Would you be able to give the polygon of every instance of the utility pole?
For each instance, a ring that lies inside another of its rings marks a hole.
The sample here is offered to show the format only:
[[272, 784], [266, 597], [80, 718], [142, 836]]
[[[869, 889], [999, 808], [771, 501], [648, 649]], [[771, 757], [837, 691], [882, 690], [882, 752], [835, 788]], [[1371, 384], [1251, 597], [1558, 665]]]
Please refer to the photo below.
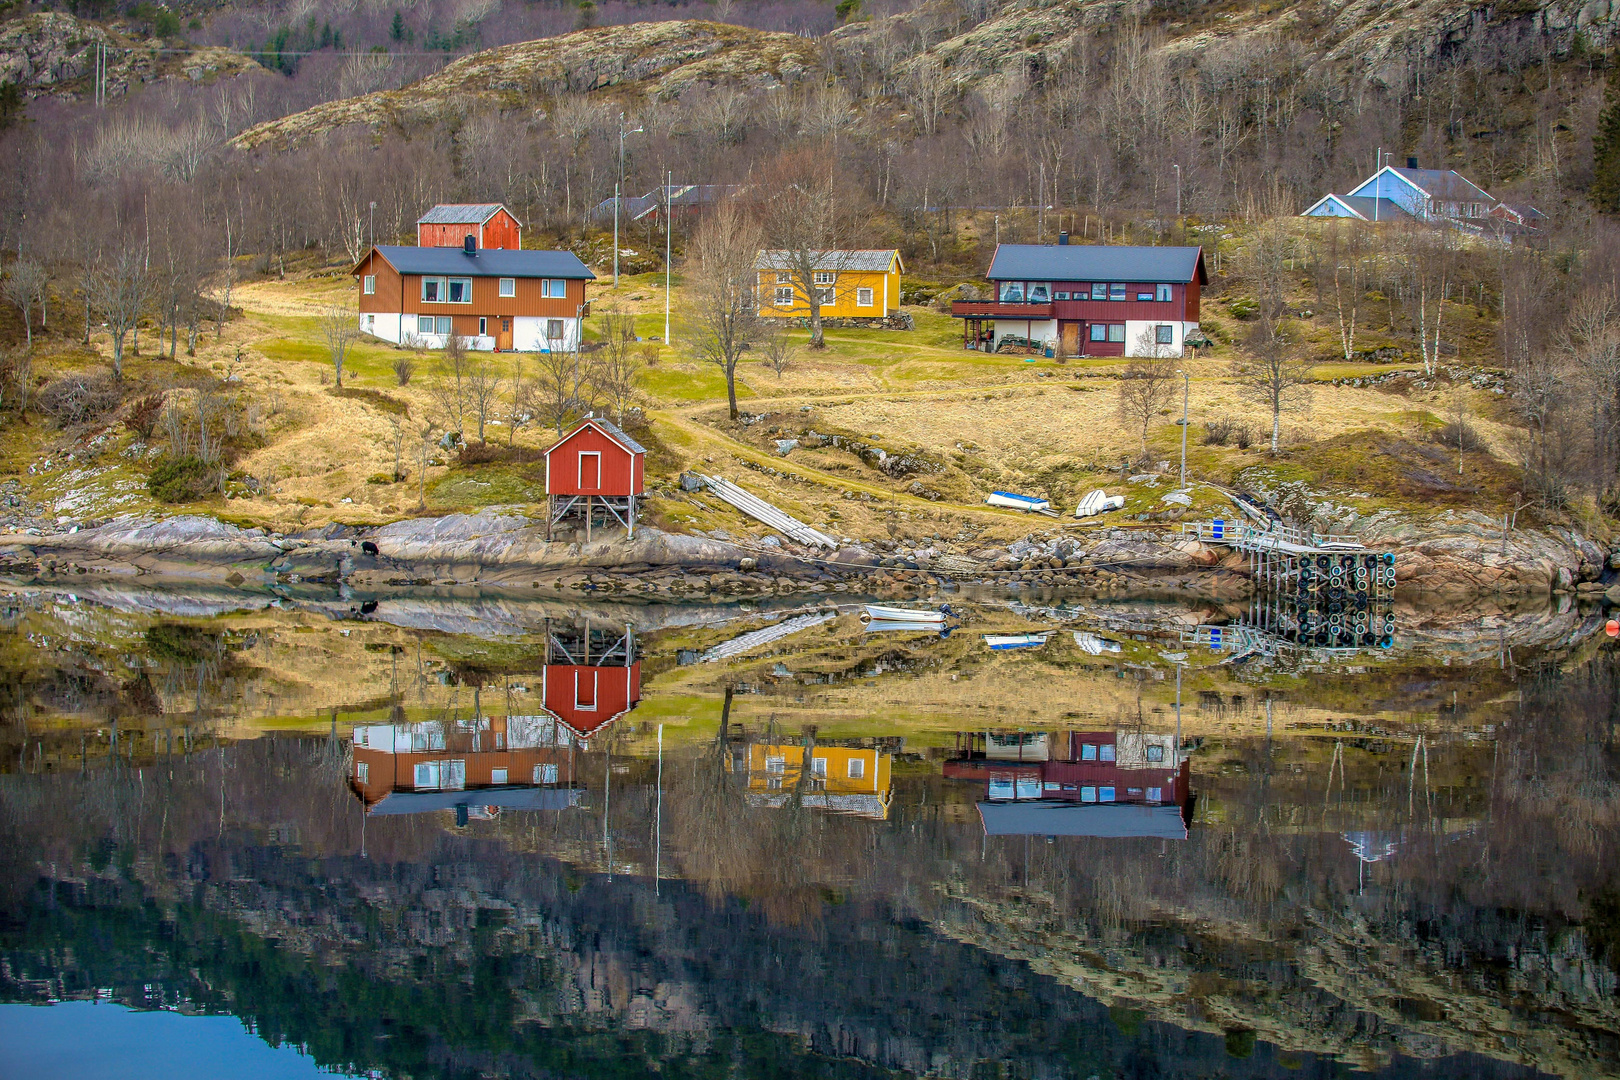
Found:
[[1184, 411], [1181, 423], [1182, 432], [1181, 437], [1181, 455], [1180, 490], [1185, 491], [1187, 487], [1186, 462], [1188, 417], [1188, 407], [1190, 391], [1190, 375], [1184, 371], [1177, 372], [1184, 378]]
[[1176, 180], [1176, 214], [1178, 219], [1182, 216], [1182, 210], [1181, 175], [1181, 169], [1179, 164], [1173, 164]]
[[629, 131], [624, 128], [625, 117], [622, 111], [619, 115], [619, 179], [615, 186], [614, 209], [614, 233], [613, 284], [616, 289], [620, 283], [620, 233], [619, 229], [621, 204], [625, 173], [625, 138], [627, 134], [640, 133], [644, 130], [641, 126]]
[[368, 248], [375, 246], [374, 222], [376, 203], [373, 199], [369, 204], [368, 231]]
[[672, 263], [671, 265], [672, 203], [670, 194], [672, 186], [672, 172], [666, 170], [664, 190], [666, 234], [666, 293], [664, 339], [665, 345], [672, 345], [670, 324]]

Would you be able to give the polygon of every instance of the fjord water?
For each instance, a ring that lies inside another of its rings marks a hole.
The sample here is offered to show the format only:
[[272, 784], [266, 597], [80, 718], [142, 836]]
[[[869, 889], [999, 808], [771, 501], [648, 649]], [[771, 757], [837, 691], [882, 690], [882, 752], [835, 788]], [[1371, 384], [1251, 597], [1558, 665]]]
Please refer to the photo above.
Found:
[[[4, 770], [0, 778], [0, 1075], [517, 1077], [622, 1075], [1042, 1077], [1595, 1076], [1620, 1074], [1620, 863], [1616, 856], [1616, 656], [1595, 610], [1400, 609], [1360, 627], [1242, 606], [1017, 594], [951, 597], [961, 628], [869, 630], [841, 596], [784, 597], [769, 608], [569, 604], [477, 594], [346, 595], [102, 589], [86, 594], [19, 588], [8, 597], [0, 659]], [[796, 632], [727, 657], [710, 649], [790, 618]]]

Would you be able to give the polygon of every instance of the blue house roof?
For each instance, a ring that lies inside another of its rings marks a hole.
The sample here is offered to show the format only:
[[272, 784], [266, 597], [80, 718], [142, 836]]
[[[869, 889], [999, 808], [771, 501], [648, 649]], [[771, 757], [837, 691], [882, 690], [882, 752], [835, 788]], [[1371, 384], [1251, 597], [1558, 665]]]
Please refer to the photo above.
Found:
[[403, 274], [530, 278], [552, 278], [594, 280], [597, 276], [575, 255], [569, 251], [482, 249], [474, 256], [467, 256], [460, 247], [419, 247], [378, 245], [375, 249], [394, 269]]
[[1088, 245], [1044, 245], [1000, 244], [986, 276], [992, 280], [1095, 281], [1186, 283], [1196, 278], [1203, 284], [1208, 280], [1200, 247], [1167, 247]]

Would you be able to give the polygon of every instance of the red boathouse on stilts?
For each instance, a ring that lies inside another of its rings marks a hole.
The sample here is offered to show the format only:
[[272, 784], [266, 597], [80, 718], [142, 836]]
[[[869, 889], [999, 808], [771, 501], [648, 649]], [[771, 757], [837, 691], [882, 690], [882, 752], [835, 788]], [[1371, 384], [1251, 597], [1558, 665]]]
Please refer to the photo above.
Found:
[[631, 537], [634, 533], [637, 499], [645, 492], [644, 467], [646, 449], [606, 419], [585, 418], [546, 452], [548, 512], [548, 541], [557, 523], [570, 516], [583, 517], [587, 542], [599, 517], [604, 526], [610, 519], [624, 526]]

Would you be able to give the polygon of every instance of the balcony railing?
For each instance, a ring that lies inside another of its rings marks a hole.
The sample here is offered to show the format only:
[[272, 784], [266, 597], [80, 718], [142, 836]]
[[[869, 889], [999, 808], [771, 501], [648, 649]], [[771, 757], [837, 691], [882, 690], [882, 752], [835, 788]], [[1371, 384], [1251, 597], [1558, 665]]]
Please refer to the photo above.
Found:
[[1002, 302], [994, 300], [960, 300], [952, 302], [952, 315], [959, 317], [1020, 319], [1048, 319], [1053, 317], [1053, 305], [1049, 302]]

